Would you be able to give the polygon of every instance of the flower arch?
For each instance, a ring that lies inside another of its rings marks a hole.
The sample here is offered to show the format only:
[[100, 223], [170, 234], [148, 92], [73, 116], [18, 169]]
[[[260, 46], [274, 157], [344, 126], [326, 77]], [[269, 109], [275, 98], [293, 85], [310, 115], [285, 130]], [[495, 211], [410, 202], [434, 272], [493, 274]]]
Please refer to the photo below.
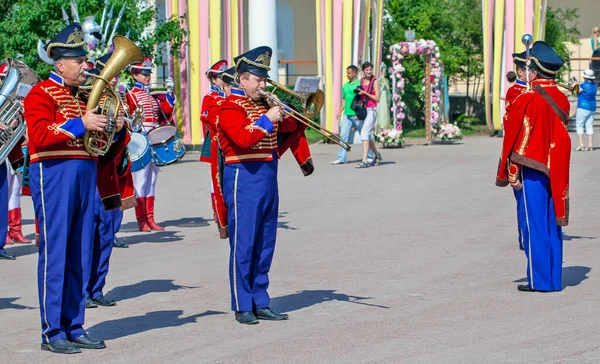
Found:
[[[395, 120], [395, 128], [402, 131], [402, 123], [406, 116], [405, 110], [406, 104], [401, 100], [404, 93], [405, 79], [402, 74], [406, 69], [401, 65], [404, 58], [409, 55], [421, 56], [425, 56], [425, 60], [430, 64], [429, 70], [430, 84], [431, 89], [430, 110], [429, 117], [431, 126], [434, 130], [440, 119], [440, 92], [438, 88], [441, 76], [441, 65], [439, 61], [439, 48], [434, 41], [421, 39], [409, 42], [400, 42], [390, 47], [388, 57], [392, 63], [392, 81], [394, 85], [392, 95], [394, 105], [392, 109]], [[426, 84], [425, 77], [422, 82]], [[430, 95], [426, 91], [424, 95]], [[430, 104], [426, 100], [426, 105]]]

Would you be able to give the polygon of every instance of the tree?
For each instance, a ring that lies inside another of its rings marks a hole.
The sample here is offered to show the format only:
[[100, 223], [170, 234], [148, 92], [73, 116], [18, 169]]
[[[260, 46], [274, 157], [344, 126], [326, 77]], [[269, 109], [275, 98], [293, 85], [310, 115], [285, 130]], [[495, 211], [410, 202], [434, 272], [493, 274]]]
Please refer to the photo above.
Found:
[[[0, 54], [3, 58], [10, 57], [19, 59], [28, 65], [42, 77], [46, 77], [52, 67], [39, 60], [37, 50], [38, 39], [45, 41], [51, 38], [66, 25], [61, 15], [61, 6], [68, 7], [69, 3], [64, 0], [17, 0], [9, 7], [9, 11], [0, 20]], [[109, 6], [114, 5], [114, 14], [112, 24], [114, 24], [119, 10], [124, 3], [126, 8], [116, 34], [124, 35], [129, 30], [129, 38], [137, 44], [144, 54], [153, 56], [159, 52], [166, 44], [170, 45], [171, 54], [178, 54], [187, 33], [182, 27], [184, 18], [159, 19], [156, 9], [143, 6], [141, 1], [131, 0], [110, 0]], [[90, 1], [77, 0], [80, 18], [83, 23], [86, 16], [95, 16], [95, 20], [100, 23], [104, 4], [102, 0]], [[154, 28], [146, 29], [148, 25], [153, 23], [157, 24]], [[155, 59], [155, 63], [162, 60]]]
[[565, 42], [579, 44], [580, 37], [580, 33], [577, 27], [579, 20], [578, 9], [566, 8], [556, 8], [548, 7], [546, 14], [545, 36], [545, 40], [566, 62], [567, 67], [563, 68], [562, 74], [571, 70], [570, 63], [570, 53]]

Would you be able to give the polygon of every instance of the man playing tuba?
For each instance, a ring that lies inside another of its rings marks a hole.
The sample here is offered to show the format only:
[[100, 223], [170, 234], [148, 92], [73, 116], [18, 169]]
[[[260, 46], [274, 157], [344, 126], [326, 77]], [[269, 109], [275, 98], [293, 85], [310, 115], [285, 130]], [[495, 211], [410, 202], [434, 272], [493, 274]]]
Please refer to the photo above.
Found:
[[[47, 79], [34, 86], [25, 99], [24, 104], [30, 155], [30, 188], [41, 233], [38, 266], [38, 287], [42, 332], [42, 350], [66, 354], [77, 353], [84, 349], [105, 349], [104, 341], [90, 338], [83, 327], [85, 313], [84, 290], [84, 279], [89, 273], [94, 231], [94, 199], [96, 191], [97, 156], [88, 152], [84, 146], [83, 139], [86, 131], [104, 132], [108, 117], [96, 113], [96, 108], [86, 112], [86, 103], [78, 87], [87, 79], [84, 72], [88, 70], [82, 30], [78, 23], [73, 23], [61, 30], [46, 46], [47, 55], [54, 60], [54, 70]], [[120, 116], [116, 121], [116, 140], [127, 138], [122, 134], [123, 120]]]

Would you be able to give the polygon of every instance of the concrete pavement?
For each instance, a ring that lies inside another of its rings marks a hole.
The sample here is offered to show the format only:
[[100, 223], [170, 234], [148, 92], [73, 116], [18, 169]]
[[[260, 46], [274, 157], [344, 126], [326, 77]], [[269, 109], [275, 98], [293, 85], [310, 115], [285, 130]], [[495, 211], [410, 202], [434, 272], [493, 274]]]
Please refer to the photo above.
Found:
[[[40, 325], [36, 278], [37, 253], [34, 246], [10, 246], [10, 251], [20, 257], [15, 261], [0, 261], [0, 363], [16, 363], [246, 363], [600, 363], [600, 294], [599, 267], [600, 152], [573, 152], [571, 172], [571, 224], [565, 230], [563, 292], [543, 294], [518, 292], [516, 287], [525, 276], [525, 255], [517, 248], [515, 203], [510, 189], [493, 186], [501, 140], [475, 136], [458, 145], [438, 145], [382, 150], [384, 161], [379, 167], [358, 170], [352, 165], [331, 166], [338, 148], [321, 144], [312, 148], [317, 171], [305, 179], [291, 156], [282, 159], [279, 172], [280, 208], [278, 243], [270, 276], [272, 307], [291, 314], [288, 322], [263, 322], [251, 327], [238, 325], [229, 311], [228, 242], [219, 239], [210, 208], [207, 164], [197, 162], [198, 155], [187, 155], [183, 161], [164, 168], [159, 176], [156, 218], [168, 230], [154, 233], [138, 233], [133, 210], [127, 210], [120, 239], [132, 245], [129, 249], [114, 249], [105, 295], [118, 301], [117, 307], [89, 309], [85, 318], [90, 335], [107, 340], [108, 349], [67, 356], [40, 351]], [[22, 197], [26, 233], [33, 233], [31, 200]], [[356, 161], [361, 153], [356, 145], [349, 157]]]

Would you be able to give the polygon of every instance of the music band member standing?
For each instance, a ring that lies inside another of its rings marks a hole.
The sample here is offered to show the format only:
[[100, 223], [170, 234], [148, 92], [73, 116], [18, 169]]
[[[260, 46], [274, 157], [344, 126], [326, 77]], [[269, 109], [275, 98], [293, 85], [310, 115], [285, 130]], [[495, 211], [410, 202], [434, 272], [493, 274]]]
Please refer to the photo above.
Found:
[[[213, 147], [216, 142], [216, 119], [219, 112], [220, 105], [224, 100], [225, 95], [223, 91], [224, 82], [219, 75], [227, 69], [227, 61], [221, 60], [210, 67], [210, 69], [205, 73], [210, 83], [210, 92], [202, 99], [201, 120], [205, 136], [201, 154], [200, 161], [210, 163], [213, 155]], [[222, 238], [225, 230], [221, 228], [217, 211], [215, 204], [215, 186], [212, 176], [211, 179], [210, 189], [211, 197], [211, 203], [214, 219], [217, 224]]]
[[524, 236], [524, 248], [527, 259], [527, 275], [528, 285], [518, 285], [519, 291], [560, 291], [562, 287], [562, 249], [563, 239], [561, 226], [566, 226], [568, 222], [570, 149], [571, 141], [566, 127], [568, 119], [570, 105], [568, 99], [558, 88], [555, 78], [564, 62], [556, 52], [544, 42], [538, 41], [533, 44], [528, 62], [528, 77], [532, 90], [520, 95], [511, 106], [505, 128], [505, 134], [496, 183], [499, 187], [510, 185], [515, 189], [523, 191], [524, 212], [521, 223]]
[[270, 107], [263, 101], [261, 92], [266, 86], [272, 50], [268, 47], [259, 47], [234, 58], [240, 88], [232, 88], [231, 94], [222, 105], [217, 126], [219, 144], [225, 160], [222, 188], [228, 211], [228, 231], [230, 246], [230, 276], [231, 306], [237, 321], [243, 324], [257, 324], [259, 319], [274, 320], [286, 320], [288, 315], [274, 312], [269, 306], [270, 300], [267, 290], [269, 283], [268, 275], [275, 248], [278, 212], [278, 193], [277, 174], [278, 156], [276, 151], [278, 130], [295, 130], [296, 122], [289, 118], [282, 119], [282, 111], [279, 106]]
[[[212, 188], [211, 198], [216, 222], [221, 239], [228, 239], [228, 234], [227, 209], [222, 189], [222, 170], [224, 166], [224, 158], [218, 142], [218, 134], [216, 126], [222, 104], [225, 102], [225, 97], [217, 99], [213, 108], [215, 112], [214, 124], [214, 135], [210, 147], [210, 160], [211, 166], [210, 170], [211, 174], [211, 190]], [[218, 74], [222, 84], [223, 95], [228, 98], [231, 94], [231, 89], [238, 85], [235, 80], [235, 67], [232, 67]]]
[[[30, 187], [35, 209], [41, 232], [38, 266], [38, 287], [42, 333], [42, 350], [68, 354], [81, 352], [80, 348], [101, 349], [106, 347], [103, 341], [91, 339], [83, 329], [85, 314], [84, 279], [89, 273], [94, 229], [94, 198], [96, 191], [96, 156], [89, 153], [84, 147], [83, 138], [86, 130], [103, 131], [108, 122], [106, 116], [96, 114], [96, 108], [86, 112], [86, 104], [78, 88], [87, 78], [82, 72], [87, 70], [85, 43], [80, 24], [74, 23], [63, 29], [46, 45], [47, 55], [55, 61], [55, 69], [47, 79], [34, 86], [25, 99], [24, 105], [30, 157]], [[122, 119], [118, 118], [116, 125], [117, 133], [122, 129]]]
[[[12, 168], [10, 163], [5, 163], [8, 170], [7, 176], [8, 180], [8, 192], [9, 196], [8, 205], [8, 233], [6, 237], [6, 246], [14, 243], [12, 242], [26, 244], [31, 243], [31, 240], [25, 238], [22, 232], [22, 218], [20, 205], [21, 189], [22, 175], [21, 171], [16, 170]], [[5, 62], [0, 65], [0, 78], [4, 78], [7, 74], [7, 64]]]
[[[503, 126], [508, 122], [508, 117], [511, 106], [517, 98], [518, 96], [527, 91], [526, 74], [525, 61], [526, 63], [526, 52], [524, 51], [520, 53], [513, 53], [512, 55], [516, 70], [516, 74], [517, 78], [514, 83], [507, 91], [505, 98], [505, 114], [503, 118]], [[522, 217], [524, 213], [524, 208], [522, 194], [523, 196], [522, 190], [514, 189], [513, 190], [517, 206], [517, 219], [518, 237], [519, 249], [524, 250], [523, 238], [524, 236], [521, 225]]]
[[[144, 110], [143, 134], [147, 134], [152, 129], [158, 126], [162, 123], [168, 123], [167, 118], [173, 113], [175, 102], [175, 97], [172, 92], [168, 92], [164, 100], [159, 101], [149, 93], [149, 85], [153, 67], [152, 60], [146, 56], [144, 62], [132, 65], [130, 70], [135, 80], [134, 88], [128, 92], [127, 96], [130, 107], [130, 112], [133, 113], [138, 106], [142, 106]], [[159, 169], [152, 161], [142, 169], [133, 173], [135, 191], [137, 198], [137, 204], [135, 208], [139, 231], [160, 231], [165, 230], [154, 221], [155, 203], [155, 190]], [[172, 88], [173, 84], [173, 79], [167, 79], [167, 89]]]

